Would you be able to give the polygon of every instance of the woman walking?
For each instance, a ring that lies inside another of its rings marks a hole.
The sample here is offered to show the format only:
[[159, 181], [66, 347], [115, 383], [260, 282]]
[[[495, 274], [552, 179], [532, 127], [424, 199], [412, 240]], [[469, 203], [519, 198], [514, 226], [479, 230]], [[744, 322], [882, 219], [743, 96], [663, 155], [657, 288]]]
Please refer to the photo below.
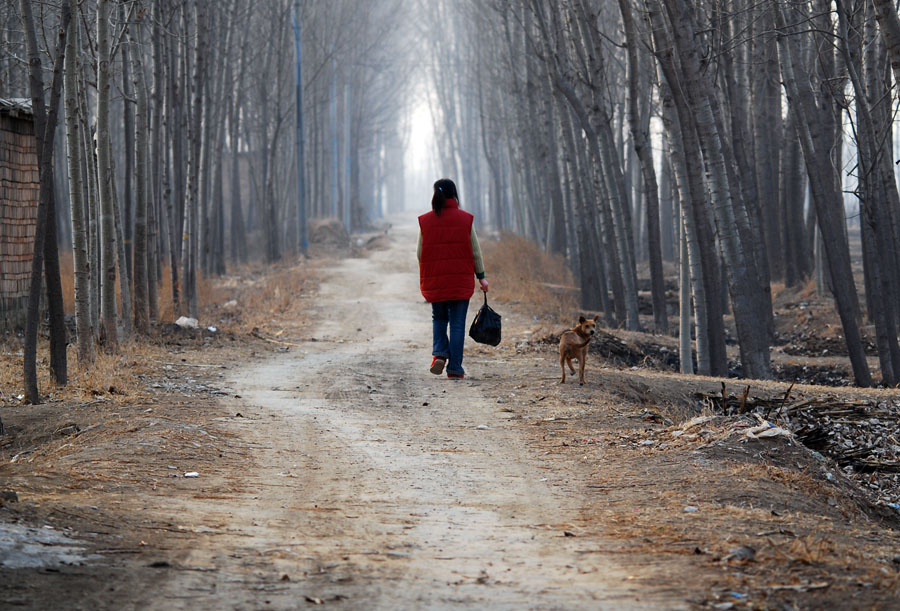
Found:
[[473, 274], [479, 280], [481, 291], [488, 292], [481, 251], [473, 223], [473, 215], [460, 209], [456, 185], [449, 179], [444, 178], [434, 183], [434, 194], [432, 200], [432, 211], [418, 217], [420, 230], [417, 252], [420, 272], [420, 288], [425, 300], [432, 304], [433, 326], [433, 358], [430, 369], [433, 374], [440, 375], [446, 366], [448, 379], [462, 379], [466, 376], [462, 365], [466, 315], [470, 299], [474, 292]]

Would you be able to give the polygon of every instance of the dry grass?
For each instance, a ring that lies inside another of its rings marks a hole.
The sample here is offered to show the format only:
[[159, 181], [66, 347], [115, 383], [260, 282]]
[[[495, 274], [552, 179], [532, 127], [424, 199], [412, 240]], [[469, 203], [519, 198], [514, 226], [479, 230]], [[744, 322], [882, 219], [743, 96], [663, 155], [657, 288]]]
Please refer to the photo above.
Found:
[[[248, 332], [256, 327], [265, 332], [277, 333], [277, 320], [299, 322], [306, 318], [300, 307], [300, 295], [307, 285], [309, 273], [307, 268], [285, 264], [277, 266], [259, 264], [243, 268], [226, 278], [198, 278], [198, 295], [201, 323], [215, 324], [235, 333]], [[68, 349], [68, 385], [63, 388], [56, 388], [49, 369], [49, 349], [46, 339], [39, 340], [37, 358], [38, 386], [42, 395], [49, 400], [73, 403], [96, 400], [102, 397], [131, 400], [139, 399], [145, 394], [143, 377], [153, 375], [159, 362], [168, 360], [167, 347], [152, 336], [148, 338], [131, 338], [121, 343], [118, 354], [110, 355], [102, 352], [102, 347], [98, 346], [96, 361], [88, 366], [78, 363], [74, 337]], [[0, 349], [0, 405], [19, 403], [24, 392], [21, 342], [11, 337]], [[170, 267], [165, 264], [158, 293], [161, 323], [172, 323], [178, 316], [173, 306]], [[66, 313], [74, 313], [74, 279], [71, 252], [61, 254], [61, 276]], [[234, 312], [223, 309], [223, 304], [233, 298], [240, 304]]]
[[735, 463], [729, 471], [729, 476], [736, 478], [745, 478], [750, 481], [757, 480], [765, 480], [780, 483], [795, 490], [800, 490], [810, 495], [815, 494], [819, 495], [823, 494], [823, 487], [821, 483], [812, 477], [807, 471], [781, 467], [771, 464], [757, 464]]
[[[74, 314], [74, 261], [73, 252], [69, 250], [60, 253], [60, 272], [65, 314]], [[160, 319], [164, 321], [173, 320], [172, 292], [169, 265], [165, 263], [162, 270], [162, 280], [158, 287], [158, 297], [160, 308]], [[121, 306], [121, 296], [120, 287], [117, 280], [116, 287], [117, 300]], [[202, 280], [197, 284], [203, 284]], [[203, 302], [201, 293], [201, 303]]]
[[[101, 397], [125, 397], [135, 399], [145, 395], [144, 384], [140, 377], [153, 373], [157, 363], [166, 358], [166, 348], [141, 340], [132, 339], [122, 343], [118, 354], [107, 354], [98, 349], [94, 363], [87, 365], [78, 362], [75, 344], [70, 344], [67, 351], [68, 371], [68, 384], [61, 388], [55, 385], [49, 369], [49, 350], [46, 341], [39, 342], [37, 364], [39, 390], [50, 400], [68, 403], [96, 400]], [[0, 404], [19, 402], [18, 396], [24, 393], [21, 353], [4, 352], [0, 358], [0, 385], [5, 391], [0, 397]]]
[[[72, 250], [60, 253], [61, 284], [62, 288], [65, 314], [74, 314], [74, 262]], [[172, 288], [170, 264], [167, 260], [162, 267], [162, 277], [158, 287], [158, 299], [161, 322], [173, 322], [177, 318], [172, 299]], [[202, 309], [205, 305], [216, 303], [221, 297], [216, 287], [216, 281], [199, 274], [198, 279], [198, 300]], [[117, 299], [121, 308], [121, 295], [120, 288], [117, 281], [116, 288]]]
[[174, 305], [172, 299], [172, 292], [171, 271], [168, 261], [162, 267], [162, 279], [158, 286], [158, 293], [159, 315], [161, 321], [173, 321], [177, 318], [174, 311]]
[[[814, 565], [822, 564], [838, 556], [833, 542], [816, 535], [806, 535], [808, 536], [798, 538], [791, 541], [787, 547], [785, 555], [794, 562], [799, 562], [803, 564]], [[843, 549], [839, 557], [846, 558], [851, 549]]]
[[814, 279], [809, 279], [804, 284], [793, 287], [786, 287], [783, 282], [776, 282], [772, 283], [772, 294], [773, 302], [776, 308], [783, 307], [788, 304], [795, 304], [799, 302], [815, 302], [819, 300], [817, 293], [816, 283]]
[[[234, 333], [248, 333], [256, 329], [264, 333], [284, 332], [285, 325], [295, 326], [308, 320], [308, 316], [301, 308], [301, 297], [310, 287], [311, 270], [308, 265], [291, 260], [275, 264], [254, 263], [236, 268], [226, 276], [212, 278], [198, 277], [199, 318], [202, 326], [213, 324]], [[170, 322], [177, 318], [172, 305], [171, 286], [168, 268], [166, 266], [159, 292], [161, 321]]]
[[201, 312], [206, 311], [220, 303], [229, 299], [229, 291], [221, 287], [217, 279], [207, 278], [202, 274], [198, 274], [197, 285], [198, 302]]
[[549, 317], [556, 320], [569, 320], [578, 307], [577, 293], [571, 273], [562, 257], [542, 252], [536, 244], [522, 237], [504, 233], [499, 240], [485, 240], [482, 246], [491, 288], [491, 296], [502, 302], [520, 304], [526, 312], [544, 318]]
[[[159, 321], [164, 322], [172, 322], [182, 314], [176, 313], [172, 297], [171, 265], [166, 260], [161, 269], [161, 279], [157, 286], [157, 290], [159, 310]], [[197, 280], [198, 296], [198, 302], [201, 312], [214, 305], [222, 299], [222, 293], [219, 289], [216, 279], [210, 279], [200, 273]]]
[[95, 362], [88, 366], [77, 363], [74, 350], [70, 350], [70, 376], [69, 383], [65, 389], [54, 394], [63, 398], [89, 400], [98, 396], [111, 395], [127, 396], [133, 399], [144, 393], [144, 384], [138, 376], [153, 373], [157, 362], [165, 358], [166, 352], [164, 348], [142, 341], [131, 339], [121, 345], [119, 354], [109, 354], [98, 352]]
[[301, 304], [300, 296], [308, 287], [309, 269], [299, 266], [276, 268], [270, 273], [257, 278], [239, 291], [238, 300], [242, 313], [240, 326], [244, 331], [256, 328], [263, 330], [272, 330], [273, 325], [281, 328], [284, 321], [299, 321], [306, 317], [300, 308]]

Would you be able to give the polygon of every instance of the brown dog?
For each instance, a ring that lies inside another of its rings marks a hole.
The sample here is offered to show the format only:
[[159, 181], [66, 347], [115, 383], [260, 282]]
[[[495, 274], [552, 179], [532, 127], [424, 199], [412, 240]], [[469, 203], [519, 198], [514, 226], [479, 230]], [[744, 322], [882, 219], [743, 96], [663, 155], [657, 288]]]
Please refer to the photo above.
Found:
[[577, 359], [579, 364], [579, 384], [584, 386], [584, 374], [586, 357], [589, 343], [594, 335], [596, 326], [599, 316], [589, 319], [581, 316], [576, 327], [563, 333], [560, 338], [559, 347], [559, 361], [562, 371], [561, 385], [566, 379], [566, 364], [574, 376], [575, 370], [572, 365], [572, 358]]

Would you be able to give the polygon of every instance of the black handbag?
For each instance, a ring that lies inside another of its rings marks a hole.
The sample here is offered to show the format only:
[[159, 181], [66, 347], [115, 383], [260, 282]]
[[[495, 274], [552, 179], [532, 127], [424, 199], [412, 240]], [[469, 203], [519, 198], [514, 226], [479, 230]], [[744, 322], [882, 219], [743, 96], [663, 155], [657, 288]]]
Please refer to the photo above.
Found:
[[497, 346], [501, 340], [501, 316], [492, 309], [487, 303], [486, 291], [484, 294], [484, 305], [480, 308], [473, 321], [469, 331], [469, 336], [476, 342], [493, 346]]

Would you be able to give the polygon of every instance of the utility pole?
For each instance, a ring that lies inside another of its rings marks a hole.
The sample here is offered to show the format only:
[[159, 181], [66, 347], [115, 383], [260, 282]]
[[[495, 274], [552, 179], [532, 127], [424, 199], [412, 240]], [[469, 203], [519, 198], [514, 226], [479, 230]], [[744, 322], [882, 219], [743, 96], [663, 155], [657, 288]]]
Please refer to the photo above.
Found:
[[298, 220], [298, 245], [302, 254], [306, 256], [308, 247], [308, 231], [304, 198], [305, 192], [304, 169], [304, 139], [302, 93], [302, 69], [301, 36], [300, 28], [301, 24], [301, 0], [295, 0], [294, 5], [293, 26], [295, 39], [296, 53], [296, 136], [298, 172], [297, 190]]

